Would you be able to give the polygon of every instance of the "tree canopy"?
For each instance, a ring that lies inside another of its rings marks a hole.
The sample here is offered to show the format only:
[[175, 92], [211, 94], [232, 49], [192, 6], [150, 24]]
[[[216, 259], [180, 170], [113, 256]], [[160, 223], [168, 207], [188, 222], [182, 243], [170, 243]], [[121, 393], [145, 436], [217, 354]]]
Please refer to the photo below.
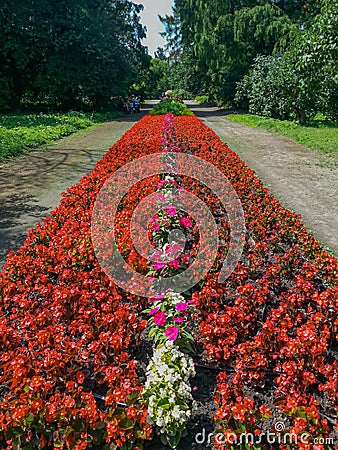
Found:
[[308, 21], [309, 11], [313, 9], [312, 0], [308, 1], [304, 0], [176, 0], [175, 5], [181, 24], [183, 53], [192, 51], [192, 56], [202, 84], [208, 87], [209, 95], [223, 101], [232, 100], [235, 94], [236, 83], [247, 73], [257, 55], [269, 55], [281, 48], [285, 48], [296, 36], [300, 27]]
[[131, 83], [135, 81], [140, 71], [149, 61], [146, 50], [141, 44], [141, 40], [145, 35], [145, 29], [140, 23], [139, 14], [143, 7], [127, 0], [2, 0], [0, 7], [0, 98], [0, 108], [18, 107], [23, 102], [45, 104], [67, 109], [81, 105], [96, 107], [107, 104], [112, 96], [126, 92]]

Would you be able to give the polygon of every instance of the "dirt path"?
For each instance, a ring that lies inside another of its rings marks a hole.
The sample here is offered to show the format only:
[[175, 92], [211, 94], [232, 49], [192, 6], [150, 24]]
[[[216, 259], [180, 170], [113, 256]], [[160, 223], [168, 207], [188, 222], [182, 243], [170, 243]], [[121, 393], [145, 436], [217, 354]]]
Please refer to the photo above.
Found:
[[29, 229], [47, 216], [49, 212], [59, 204], [62, 194], [68, 187], [77, 183], [81, 177], [91, 171], [97, 161], [101, 159], [104, 153], [137, 121], [148, 111], [149, 107], [143, 109], [142, 113], [124, 117], [115, 121], [106, 123], [95, 129], [76, 136], [65, 138], [43, 150], [33, 152], [5, 163], [0, 163], [0, 270], [4, 263], [7, 253], [11, 250], [17, 250], [23, 243]]
[[203, 120], [205, 124], [214, 130], [228, 146], [238, 154], [257, 174], [273, 194], [282, 202], [284, 206], [302, 215], [304, 223], [320, 242], [338, 256], [338, 158], [326, 156], [313, 151], [288, 139], [259, 129], [255, 129], [226, 120], [224, 114], [215, 108], [201, 107], [194, 104], [188, 104], [197, 116]]

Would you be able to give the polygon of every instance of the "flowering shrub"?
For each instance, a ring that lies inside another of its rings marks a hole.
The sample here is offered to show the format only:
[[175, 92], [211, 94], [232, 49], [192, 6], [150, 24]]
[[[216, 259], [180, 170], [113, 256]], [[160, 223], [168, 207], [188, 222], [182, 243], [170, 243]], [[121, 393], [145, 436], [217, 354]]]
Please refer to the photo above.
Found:
[[162, 346], [158, 347], [154, 350], [154, 354], [147, 368], [147, 380], [143, 392], [143, 396], [148, 405], [148, 412], [152, 422], [156, 424], [159, 429], [163, 443], [168, 443], [172, 448], [176, 448], [184, 432], [187, 422], [191, 417], [191, 407], [193, 401], [189, 379], [195, 375], [195, 369], [192, 359], [178, 349], [171, 340], [167, 340]]

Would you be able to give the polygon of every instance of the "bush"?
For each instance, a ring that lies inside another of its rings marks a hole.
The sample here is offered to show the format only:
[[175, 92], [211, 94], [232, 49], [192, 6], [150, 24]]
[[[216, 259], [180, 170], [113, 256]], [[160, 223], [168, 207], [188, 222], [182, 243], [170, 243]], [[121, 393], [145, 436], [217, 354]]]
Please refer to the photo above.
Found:
[[248, 101], [248, 108], [250, 113], [280, 119], [288, 119], [295, 115], [295, 78], [293, 73], [286, 58], [275, 56], [258, 56], [255, 60], [254, 64], [250, 73], [243, 78], [238, 84], [235, 99], [239, 104], [246, 100]]
[[249, 74], [244, 77], [237, 85], [236, 101], [242, 105], [247, 100], [250, 113], [281, 119], [296, 118], [301, 125], [308, 124], [319, 111], [329, 118], [336, 118], [338, 113], [337, 104], [338, 80], [336, 68], [336, 63], [338, 55], [337, 35], [338, 29], [335, 13], [335, 0], [322, 1], [321, 13], [314, 17], [311, 25], [307, 30], [300, 32], [299, 36], [287, 51], [280, 56], [258, 56]]
[[200, 104], [204, 104], [209, 103], [209, 97], [206, 95], [200, 95], [195, 97], [195, 101], [199, 103]]
[[154, 106], [150, 114], [155, 115], [164, 115], [170, 113], [174, 114], [176, 116], [190, 116], [194, 115], [192, 111], [186, 106], [182, 100], [176, 99], [164, 99]]

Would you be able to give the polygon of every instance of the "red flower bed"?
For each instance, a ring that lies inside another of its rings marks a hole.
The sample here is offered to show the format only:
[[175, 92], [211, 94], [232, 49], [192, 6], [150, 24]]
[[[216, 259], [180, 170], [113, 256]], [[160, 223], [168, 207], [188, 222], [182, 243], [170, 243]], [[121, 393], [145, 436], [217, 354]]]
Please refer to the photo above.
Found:
[[[77, 185], [69, 189], [51, 216], [29, 233], [25, 245], [15, 254], [9, 255], [0, 283], [0, 447], [5, 449], [68, 448], [80, 450], [97, 444], [99, 448], [112, 444], [125, 449], [137, 448], [136, 440], [150, 437], [151, 430], [146, 421], [147, 411], [136, 402], [143, 385], [138, 376], [136, 357], [140, 347], [140, 335], [147, 325], [140, 314], [147, 304], [146, 300], [124, 292], [107, 277], [97, 262], [91, 241], [91, 223], [93, 207], [99, 191], [110, 174], [133, 159], [161, 150], [161, 130], [164, 116], [147, 116], [132, 128]], [[230, 181], [242, 203], [246, 219], [247, 239], [241, 260], [225, 284], [218, 284], [218, 273], [225, 253], [221, 250], [212, 270], [194, 290], [193, 297], [200, 310], [198, 341], [207, 351], [207, 361], [216, 361], [222, 372], [219, 376], [215, 400], [219, 406], [215, 418], [224, 436], [249, 430], [258, 435], [273, 424], [271, 418], [282, 414], [289, 430], [298, 434], [306, 432], [312, 437], [328, 436], [334, 425], [338, 406], [338, 365], [336, 359], [338, 313], [337, 260], [324, 251], [302, 224], [300, 217], [287, 210], [272, 196], [255, 175], [213, 132], [194, 117], [176, 117], [175, 129], [180, 149], [205, 159], [220, 169]], [[125, 198], [114, 223], [120, 251], [132, 266], [146, 273], [146, 261], [139, 258], [132, 244], [128, 225], [133, 211], [142, 198], [155, 191], [160, 178], [154, 177], [153, 182], [141, 181]], [[212, 193], [186, 177], [182, 177], [182, 185], [200, 197], [219, 217], [224, 210]], [[219, 218], [220, 234], [224, 242], [230, 238], [226, 219]], [[298, 443], [298, 448], [319, 450], [325, 446]], [[192, 253], [198, 252], [198, 245], [193, 242]], [[216, 444], [220, 448], [232, 448], [222, 444]], [[199, 235], [194, 225], [192, 235]]]
[[[246, 246], [240, 262], [226, 284], [217, 284], [218, 272], [209, 274], [201, 290], [193, 294], [201, 312], [200, 319], [201, 342], [205, 345], [210, 359], [217, 361], [226, 372], [219, 376], [216, 400], [219, 406], [215, 418], [226, 435], [229, 431], [237, 433], [252, 431], [259, 434], [263, 428], [262, 424], [271, 414], [271, 407], [276, 418], [283, 411], [290, 431], [299, 435], [305, 432], [309, 434], [309, 440], [327, 435], [337, 416], [338, 400], [337, 386], [338, 378], [338, 365], [334, 357], [333, 351], [337, 344], [338, 307], [337, 260], [324, 251], [319, 244], [308, 232], [298, 216], [287, 210], [272, 196], [255, 175], [213, 132], [194, 117], [181, 117], [174, 119], [177, 138], [187, 150], [217, 166], [229, 179], [240, 198], [244, 209], [248, 233]], [[298, 448], [308, 449], [313, 447], [309, 444], [298, 443]], [[218, 448], [232, 448], [219, 443]], [[325, 447], [318, 444], [316, 450]], [[256, 402], [249, 398], [257, 396]], [[269, 409], [263, 402], [268, 401]]]
[[[110, 174], [131, 160], [160, 150], [160, 136], [163, 117], [145, 117], [115, 144], [89, 175], [82, 178], [78, 184], [67, 191], [60, 204], [43, 223], [30, 231], [24, 245], [16, 254], [9, 255], [4, 271], [1, 275], [0, 294], [1, 325], [0, 356], [2, 399], [0, 406], [0, 447], [9, 449], [21, 444], [33, 449], [53, 444], [55, 448], [87, 449], [87, 444], [111, 442], [131, 448], [136, 438], [149, 437], [150, 427], [145, 423], [146, 415], [144, 408], [131, 406], [120, 407], [120, 403], [134, 404], [141, 386], [136, 373], [135, 349], [139, 341], [139, 335], [148, 322], [140, 319], [139, 314], [144, 306], [137, 298], [120, 291], [101, 269], [95, 257], [91, 242], [91, 220], [93, 205], [99, 190]], [[125, 236], [125, 224], [131, 209], [127, 208], [120, 212], [116, 222], [116, 234], [121, 236], [119, 244], [123, 246], [130, 259], [136, 259]], [[153, 191], [151, 186], [140, 185], [139, 192], [128, 197], [129, 204], [138, 203], [140, 191], [144, 195]]]

